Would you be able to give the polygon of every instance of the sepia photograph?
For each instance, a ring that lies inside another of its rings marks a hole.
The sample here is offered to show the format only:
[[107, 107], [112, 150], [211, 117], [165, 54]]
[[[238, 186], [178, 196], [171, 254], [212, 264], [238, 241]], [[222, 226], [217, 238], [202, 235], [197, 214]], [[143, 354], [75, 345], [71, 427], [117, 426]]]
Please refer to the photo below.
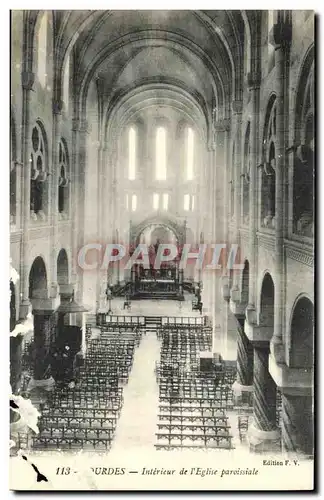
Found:
[[10, 359], [9, 412], [9, 488], [14, 491], [314, 491], [315, 447], [314, 237], [315, 201], [315, 11], [309, 10], [10, 10], [10, 125], [10, 263], [10, 319]]

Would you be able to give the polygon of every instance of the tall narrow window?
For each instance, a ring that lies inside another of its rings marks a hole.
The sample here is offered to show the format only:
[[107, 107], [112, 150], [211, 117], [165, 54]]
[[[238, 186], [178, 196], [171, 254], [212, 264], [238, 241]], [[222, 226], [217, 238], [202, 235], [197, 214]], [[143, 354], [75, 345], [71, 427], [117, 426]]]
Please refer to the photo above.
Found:
[[136, 211], [137, 207], [137, 195], [133, 194], [132, 197], [132, 211]]
[[70, 77], [70, 56], [68, 56], [67, 60], [66, 60], [64, 72], [63, 89], [63, 99], [66, 111], [67, 109], [68, 111], [69, 103], [69, 87], [70, 81], [69, 83]]
[[39, 218], [44, 220], [44, 197], [46, 190], [46, 182], [47, 177], [46, 160], [45, 141], [42, 129], [37, 122], [32, 131], [31, 144], [32, 142], [32, 150], [30, 158], [30, 166], [31, 170], [30, 179], [30, 204], [31, 218], [35, 219]]
[[185, 194], [184, 197], [184, 209], [185, 211], [189, 211], [190, 205], [190, 196], [189, 194]]
[[163, 210], [168, 210], [168, 209], [169, 194], [168, 193], [164, 193], [163, 196]]
[[66, 145], [65, 141], [61, 140], [59, 146], [59, 184], [58, 191], [58, 209], [60, 214], [66, 214], [67, 216], [68, 210], [68, 196], [69, 192], [68, 187], [69, 183], [67, 175], [68, 165], [68, 154]]
[[47, 77], [46, 73], [47, 51], [47, 23], [48, 21], [47, 16], [47, 12], [45, 11], [42, 16], [39, 29], [38, 40], [38, 56], [37, 71], [39, 82], [44, 88], [46, 84], [46, 77]]
[[193, 128], [188, 128], [187, 131], [187, 146], [186, 167], [186, 172], [187, 180], [192, 180], [193, 178], [194, 153], [194, 133], [192, 129]]
[[136, 132], [135, 130], [132, 126], [129, 131], [128, 144], [129, 161], [129, 165], [128, 176], [129, 180], [135, 180], [136, 172]]
[[162, 127], [158, 127], [156, 134], [156, 180], [166, 180], [166, 130]]
[[154, 193], [153, 196], [153, 208], [154, 210], [158, 210], [159, 208], [159, 195], [158, 193]]
[[195, 197], [196, 196], [192, 195], [191, 204], [191, 210], [194, 211], [195, 203]]

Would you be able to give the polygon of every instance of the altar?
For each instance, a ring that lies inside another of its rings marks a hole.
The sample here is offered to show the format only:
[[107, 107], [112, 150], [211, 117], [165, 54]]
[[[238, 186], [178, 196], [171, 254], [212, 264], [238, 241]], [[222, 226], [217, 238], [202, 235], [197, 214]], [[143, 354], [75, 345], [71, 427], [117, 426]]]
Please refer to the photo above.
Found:
[[141, 299], [150, 299], [155, 298], [168, 300], [173, 299], [180, 300], [184, 300], [183, 291], [183, 270], [179, 269], [179, 263], [172, 263], [172, 265], [159, 269], [149, 268], [151, 269], [145, 269], [141, 266], [135, 266], [132, 268], [131, 279], [131, 292], [130, 297], [132, 300]]

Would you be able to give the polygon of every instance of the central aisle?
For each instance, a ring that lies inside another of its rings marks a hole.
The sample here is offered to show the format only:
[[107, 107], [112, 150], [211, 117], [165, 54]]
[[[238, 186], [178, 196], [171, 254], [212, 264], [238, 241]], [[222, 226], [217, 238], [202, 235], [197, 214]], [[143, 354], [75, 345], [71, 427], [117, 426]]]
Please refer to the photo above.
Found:
[[117, 425], [116, 436], [112, 448], [112, 452], [126, 451], [132, 448], [144, 448], [151, 447], [154, 451], [155, 436], [157, 420], [158, 400], [158, 385], [154, 374], [155, 362], [159, 360], [160, 344], [154, 333], [148, 333], [143, 336], [140, 345], [135, 352], [134, 361], [128, 384], [124, 389], [124, 403], [119, 421]]

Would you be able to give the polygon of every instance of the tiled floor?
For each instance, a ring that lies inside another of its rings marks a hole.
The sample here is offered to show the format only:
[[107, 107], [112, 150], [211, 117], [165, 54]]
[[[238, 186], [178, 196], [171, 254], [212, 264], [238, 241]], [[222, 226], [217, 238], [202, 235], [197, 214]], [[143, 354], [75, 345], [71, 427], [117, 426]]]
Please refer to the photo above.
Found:
[[159, 358], [160, 343], [154, 333], [149, 333], [143, 337], [140, 345], [135, 353], [133, 366], [128, 385], [124, 388], [124, 404], [118, 424], [116, 436], [113, 447], [115, 451], [128, 449], [133, 447], [140, 448], [146, 448], [151, 445], [152, 447], [155, 441], [155, 437], [157, 418], [158, 396], [158, 387], [154, 373], [155, 363]]

